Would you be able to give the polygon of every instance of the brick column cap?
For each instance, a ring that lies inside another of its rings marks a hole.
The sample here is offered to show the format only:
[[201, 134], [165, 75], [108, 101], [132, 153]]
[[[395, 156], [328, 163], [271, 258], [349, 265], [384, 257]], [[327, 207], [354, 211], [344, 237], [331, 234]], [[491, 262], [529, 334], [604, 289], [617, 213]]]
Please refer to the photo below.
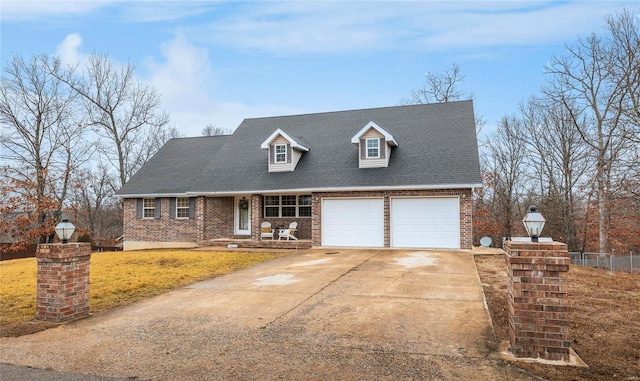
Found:
[[65, 259], [91, 256], [91, 244], [83, 242], [81, 243], [70, 243], [64, 244], [60, 243], [44, 244], [38, 244], [36, 252], [36, 258], [44, 258]]
[[553, 242], [527, 242], [505, 241], [505, 248], [507, 253], [511, 252], [511, 256], [558, 256], [558, 253], [564, 253], [564, 256], [568, 256], [567, 244], [555, 241]]

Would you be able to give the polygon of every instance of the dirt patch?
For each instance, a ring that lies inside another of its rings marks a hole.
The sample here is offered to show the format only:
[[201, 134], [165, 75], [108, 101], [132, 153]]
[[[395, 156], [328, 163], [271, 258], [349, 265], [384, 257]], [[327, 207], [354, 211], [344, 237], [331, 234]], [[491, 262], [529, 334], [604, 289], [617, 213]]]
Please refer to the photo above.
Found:
[[27, 321], [12, 323], [7, 323], [0, 326], [0, 337], [17, 337], [31, 334], [51, 328], [60, 325], [57, 323], [46, 322], [44, 321], [31, 320]]
[[[548, 379], [565, 381], [574, 380], [640, 380], [640, 274], [622, 273], [572, 265], [569, 272], [569, 289], [571, 312], [571, 328], [570, 333], [571, 347], [588, 365], [589, 369], [524, 363], [518, 363], [517, 366], [536, 376]], [[508, 340], [507, 280], [506, 263], [503, 255], [476, 255], [475, 259], [496, 334], [499, 340]]]

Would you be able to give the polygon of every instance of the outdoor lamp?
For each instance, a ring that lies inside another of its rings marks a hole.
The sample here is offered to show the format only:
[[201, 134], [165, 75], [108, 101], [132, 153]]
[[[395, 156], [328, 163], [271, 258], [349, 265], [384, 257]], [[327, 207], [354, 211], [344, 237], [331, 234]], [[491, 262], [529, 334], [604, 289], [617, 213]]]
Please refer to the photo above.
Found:
[[58, 237], [62, 242], [64, 244], [68, 243], [69, 238], [71, 237], [75, 230], [75, 226], [71, 223], [70, 223], [68, 219], [64, 218], [55, 228], [55, 232]]
[[540, 234], [544, 227], [546, 221], [542, 214], [537, 211], [537, 206], [532, 205], [523, 219], [523, 222], [532, 242], [538, 242], [538, 238]]

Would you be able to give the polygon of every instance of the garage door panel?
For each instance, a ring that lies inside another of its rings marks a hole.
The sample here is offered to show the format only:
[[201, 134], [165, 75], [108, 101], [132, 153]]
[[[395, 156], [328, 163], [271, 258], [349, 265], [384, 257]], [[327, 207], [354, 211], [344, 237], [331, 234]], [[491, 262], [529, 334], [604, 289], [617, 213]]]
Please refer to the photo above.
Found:
[[393, 247], [418, 248], [460, 248], [459, 198], [405, 198], [391, 199], [391, 243]]
[[322, 209], [322, 246], [363, 247], [384, 247], [384, 203], [382, 199], [374, 198], [361, 198], [359, 199], [324, 199]]

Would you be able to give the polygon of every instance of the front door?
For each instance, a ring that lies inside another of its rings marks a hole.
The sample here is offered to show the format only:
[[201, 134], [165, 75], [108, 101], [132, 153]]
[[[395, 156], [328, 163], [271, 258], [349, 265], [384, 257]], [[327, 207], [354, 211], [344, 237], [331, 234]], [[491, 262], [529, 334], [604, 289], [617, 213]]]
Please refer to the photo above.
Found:
[[235, 202], [234, 235], [251, 235], [251, 228], [250, 223], [251, 219], [250, 208], [250, 199], [245, 196], [235, 196]]

